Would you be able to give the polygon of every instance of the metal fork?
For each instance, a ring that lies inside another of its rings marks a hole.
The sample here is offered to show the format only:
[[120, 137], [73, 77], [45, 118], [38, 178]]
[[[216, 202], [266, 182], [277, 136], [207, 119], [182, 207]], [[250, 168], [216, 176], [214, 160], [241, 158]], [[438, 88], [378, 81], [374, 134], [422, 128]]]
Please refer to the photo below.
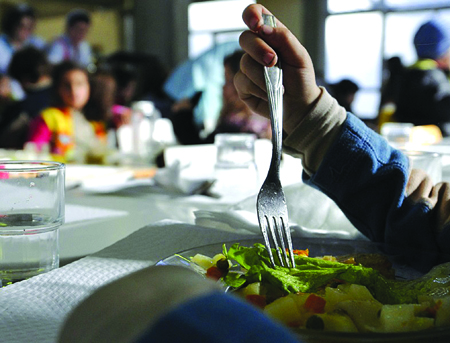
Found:
[[[295, 267], [290, 230], [288, 220], [288, 215], [286, 201], [283, 189], [280, 180], [280, 167], [282, 147], [283, 94], [282, 77], [282, 72], [279, 61], [274, 67], [264, 67], [264, 73], [269, 103], [272, 129], [272, 156], [268, 174], [260, 190], [257, 200], [257, 211], [259, 224], [273, 268], [276, 265], [271, 248], [271, 242], [273, 242], [281, 266], [291, 267]], [[276, 26], [274, 17], [270, 15], [263, 15], [265, 25]]]

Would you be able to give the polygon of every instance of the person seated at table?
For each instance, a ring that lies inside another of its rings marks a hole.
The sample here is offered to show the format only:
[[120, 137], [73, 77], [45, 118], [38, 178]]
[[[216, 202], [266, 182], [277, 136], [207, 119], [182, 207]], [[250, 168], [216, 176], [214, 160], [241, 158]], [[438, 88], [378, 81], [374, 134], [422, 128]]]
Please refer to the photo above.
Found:
[[[402, 152], [391, 147], [383, 138], [338, 104], [325, 90], [316, 84], [312, 62], [306, 50], [288, 29], [279, 20], [277, 29], [263, 25], [262, 15], [271, 13], [261, 5], [257, 4], [245, 8], [243, 19], [250, 29], [241, 35], [240, 42], [246, 52], [241, 63], [241, 70], [234, 79], [239, 95], [251, 108], [267, 117], [269, 113], [262, 66], [273, 66], [280, 58], [284, 72], [284, 127], [287, 133], [284, 143], [286, 150], [302, 158], [305, 182], [320, 189], [334, 199], [357, 228], [372, 240], [409, 248], [417, 252], [416, 259], [411, 262], [424, 271], [437, 263], [449, 260], [450, 245], [448, 221], [450, 212], [450, 189], [447, 183], [433, 185], [428, 176], [419, 170], [410, 170], [407, 158]], [[70, 315], [63, 328], [59, 342], [111, 341], [122, 342], [299, 342], [285, 329], [280, 327], [256, 310], [229, 295], [216, 291], [216, 285], [181, 267], [158, 266], [145, 269], [111, 283], [93, 294]]]
[[65, 33], [57, 38], [49, 44], [47, 51], [49, 60], [53, 64], [57, 64], [69, 60], [77, 63], [84, 67], [87, 67], [93, 63], [93, 56], [90, 44], [85, 40], [91, 26], [91, 16], [89, 12], [81, 9], [74, 9], [67, 14], [66, 19], [66, 26]]
[[30, 122], [39, 115], [42, 110], [50, 106], [51, 98], [51, 66], [47, 59], [45, 52], [30, 46], [22, 49], [15, 53], [8, 68], [8, 74], [20, 83], [21, 87], [25, 92], [25, 98], [21, 100], [12, 102], [5, 111], [0, 121], [0, 147], [11, 149], [23, 149], [28, 137], [29, 127]]
[[[215, 135], [219, 133], [252, 133], [256, 134], [258, 138], [271, 138], [271, 128], [269, 120], [260, 116], [251, 110], [238, 96], [235, 86], [233, 82], [235, 74], [238, 72], [240, 61], [244, 53], [242, 50], [238, 50], [224, 58], [224, 63], [225, 82], [222, 88], [222, 108], [214, 131], [205, 138], [200, 138], [200, 131], [194, 122], [192, 109], [185, 111], [179, 111], [174, 120], [174, 127], [175, 133], [182, 144], [195, 144], [200, 143], [204, 144], [213, 143]], [[185, 117], [189, 117], [190, 122], [186, 123]]]
[[2, 33], [0, 36], [0, 72], [5, 73], [7, 72], [11, 60], [14, 53], [27, 46], [32, 46], [39, 49], [44, 49], [45, 45], [45, 41], [41, 38], [33, 34], [36, 22], [36, 16], [33, 8], [26, 4], [17, 4], [4, 11], [1, 22]]
[[[34, 32], [36, 25], [36, 17], [34, 8], [22, 2], [21, 4], [7, 5], [2, 15], [1, 25], [2, 33], [0, 36], [0, 72], [6, 74], [8, 71], [9, 65], [14, 54], [18, 51], [26, 47], [31, 46], [43, 50], [45, 47], [45, 42], [42, 38], [35, 35]], [[12, 95], [15, 100], [20, 100], [25, 96], [24, 92], [17, 80], [11, 79], [11, 85]]]
[[400, 81], [399, 90], [396, 104], [397, 108], [394, 114], [394, 119], [400, 122], [412, 123], [415, 125], [437, 125], [441, 131], [443, 136], [450, 136], [450, 83], [448, 77], [450, 70], [450, 27], [446, 22], [435, 20], [430, 20], [421, 25], [414, 36], [414, 45], [418, 58], [415, 63], [404, 70]]
[[93, 125], [87, 120], [82, 111], [87, 103], [90, 95], [90, 86], [88, 74], [84, 68], [73, 62], [66, 61], [54, 67], [52, 75], [53, 83], [53, 96], [54, 98], [52, 106], [43, 110], [39, 116], [30, 124], [30, 133], [28, 141], [35, 143], [39, 150], [48, 145], [55, 160], [67, 162], [84, 162], [88, 154], [92, 152], [104, 149], [104, 144], [101, 139], [97, 136]]
[[90, 79], [90, 97], [83, 112], [87, 120], [90, 121], [96, 130], [97, 136], [104, 137], [105, 141], [109, 130], [115, 135], [118, 128], [126, 124], [130, 124], [132, 112], [131, 108], [116, 104], [116, 96], [118, 88], [116, 80], [112, 73], [102, 70], [98, 70]]

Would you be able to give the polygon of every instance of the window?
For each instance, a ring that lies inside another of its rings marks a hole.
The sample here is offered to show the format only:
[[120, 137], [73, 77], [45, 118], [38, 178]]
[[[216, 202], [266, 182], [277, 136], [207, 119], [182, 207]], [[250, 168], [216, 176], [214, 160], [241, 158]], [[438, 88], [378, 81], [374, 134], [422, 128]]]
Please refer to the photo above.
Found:
[[363, 119], [373, 119], [378, 115], [378, 111], [383, 73], [383, 61], [395, 56], [399, 56], [404, 65], [410, 65], [416, 60], [416, 54], [412, 43], [414, 34], [420, 25], [425, 21], [435, 17], [450, 21], [450, 4], [448, 0], [327, 0], [328, 15], [325, 24], [325, 80], [329, 83], [333, 83], [347, 77], [357, 83], [360, 89], [356, 96], [353, 106], [353, 111]]
[[[246, 27], [242, 19], [242, 12], [248, 5], [257, 2], [254, 0], [227, 0], [225, 1], [208, 1], [190, 4], [188, 10], [189, 40], [189, 57], [193, 58], [205, 51], [211, 48], [216, 44], [232, 40], [238, 40], [239, 35]], [[212, 15], [219, 13], [221, 15]]]

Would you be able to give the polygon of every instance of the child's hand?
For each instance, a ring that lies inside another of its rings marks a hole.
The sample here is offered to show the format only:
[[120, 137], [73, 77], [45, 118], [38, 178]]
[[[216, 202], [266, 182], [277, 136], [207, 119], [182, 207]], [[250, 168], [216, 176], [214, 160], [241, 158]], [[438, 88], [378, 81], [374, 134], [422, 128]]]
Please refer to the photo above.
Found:
[[246, 52], [241, 61], [241, 69], [236, 75], [234, 80], [236, 88], [241, 99], [254, 111], [268, 117], [269, 113], [263, 70], [263, 66], [273, 66], [280, 58], [283, 71], [284, 99], [284, 129], [288, 134], [302, 120], [320, 94], [320, 90], [316, 83], [314, 71], [310, 56], [294, 35], [277, 19], [277, 27], [273, 28], [263, 25], [262, 15], [271, 13], [261, 5], [255, 4], [247, 7], [243, 13], [243, 20], [250, 29], [241, 34], [240, 45]]

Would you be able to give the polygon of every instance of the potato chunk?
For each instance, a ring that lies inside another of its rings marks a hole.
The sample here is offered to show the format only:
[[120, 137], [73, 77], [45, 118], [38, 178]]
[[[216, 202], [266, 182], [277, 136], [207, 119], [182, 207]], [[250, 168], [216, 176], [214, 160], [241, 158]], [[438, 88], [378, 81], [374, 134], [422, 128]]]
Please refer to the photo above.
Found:
[[366, 300], [348, 300], [337, 303], [335, 308], [345, 311], [348, 315], [353, 321], [360, 332], [364, 332], [375, 331], [380, 325], [380, 321], [378, 316], [379, 312], [382, 307], [382, 304], [376, 301]]
[[292, 294], [280, 298], [269, 304], [265, 307], [264, 312], [271, 317], [289, 326], [300, 326], [304, 325], [305, 320], [294, 299], [294, 298], [296, 295]]
[[343, 313], [335, 311], [335, 312], [320, 314], [315, 314], [309, 317], [306, 323], [306, 328], [309, 329], [321, 331], [351, 332], [358, 332], [357, 328], [350, 317]]
[[380, 316], [381, 331], [388, 332], [401, 332], [421, 330], [429, 328], [434, 326], [434, 318], [416, 317], [415, 314], [425, 307], [419, 304], [403, 304], [401, 305], [383, 305], [381, 309]]

